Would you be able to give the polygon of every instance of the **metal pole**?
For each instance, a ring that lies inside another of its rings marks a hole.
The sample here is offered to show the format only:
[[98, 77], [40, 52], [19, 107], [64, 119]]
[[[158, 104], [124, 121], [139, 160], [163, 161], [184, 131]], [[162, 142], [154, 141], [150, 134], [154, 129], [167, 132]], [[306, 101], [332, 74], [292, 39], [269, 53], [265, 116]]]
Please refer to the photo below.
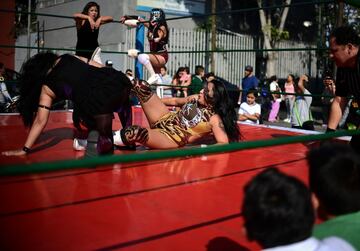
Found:
[[40, 51], [40, 45], [41, 41], [40, 34], [40, 26], [39, 21], [36, 22], [37, 26], [37, 53], [41, 52]]
[[[211, 18], [211, 50], [214, 51], [216, 50], [216, 15], [212, 15]], [[215, 54], [213, 51], [211, 54], [211, 71], [215, 73]], [[212, 13], [216, 13], [216, 0], [212, 0]]]
[[206, 50], [205, 55], [205, 72], [208, 73], [209, 71], [209, 28], [206, 22], [206, 26], [205, 43], [205, 52]]
[[336, 27], [339, 27], [343, 25], [344, 9], [344, 2], [343, 0], [339, 0], [338, 6], [338, 10], [337, 17]]
[[43, 26], [42, 33], [42, 48], [44, 48], [45, 42], [45, 20], [43, 20], [42, 28]]
[[[141, 52], [139, 53], [143, 53], [144, 51], [144, 46], [145, 38], [144, 33], [145, 35], [145, 29], [143, 24], [139, 25], [138, 25], [136, 29], [136, 43], [135, 48]], [[138, 78], [143, 79], [143, 68], [142, 64], [139, 63], [137, 59], [135, 61], [135, 76]]]
[[30, 53], [31, 39], [31, 35], [30, 31], [31, 25], [31, 13], [30, 15], [31, 9], [31, 0], [28, 0], [28, 15], [27, 32], [27, 47], [28, 45], [27, 54], [27, 59], [31, 58], [30, 57]]

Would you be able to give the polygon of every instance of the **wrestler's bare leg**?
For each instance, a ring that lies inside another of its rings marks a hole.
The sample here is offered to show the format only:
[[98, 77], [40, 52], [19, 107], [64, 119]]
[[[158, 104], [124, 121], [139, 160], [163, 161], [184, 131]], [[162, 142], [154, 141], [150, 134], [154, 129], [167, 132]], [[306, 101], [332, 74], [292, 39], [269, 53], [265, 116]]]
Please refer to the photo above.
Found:
[[126, 145], [127, 146], [133, 146], [139, 144], [155, 149], [164, 149], [179, 148], [178, 144], [176, 143], [158, 129], [152, 129], [134, 125], [114, 132], [113, 137], [115, 145], [120, 146]]
[[133, 90], [136, 94], [139, 99], [144, 112], [150, 125], [150, 126], [156, 122], [162, 117], [166, 114], [170, 112], [166, 105], [162, 103], [159, 97], [153, 93], [151, 89], [149, 84], [146, 81], [142, 80], [135, 79], [133, 83]]
[[158, 55], [154, 54], [149, 54], [150, 61], [152, 66], [153, 66], [154, 70], [156, 73], [160, 73], [160, 68], [164, 66], [165, 66], [166, 62], [163, 56]]

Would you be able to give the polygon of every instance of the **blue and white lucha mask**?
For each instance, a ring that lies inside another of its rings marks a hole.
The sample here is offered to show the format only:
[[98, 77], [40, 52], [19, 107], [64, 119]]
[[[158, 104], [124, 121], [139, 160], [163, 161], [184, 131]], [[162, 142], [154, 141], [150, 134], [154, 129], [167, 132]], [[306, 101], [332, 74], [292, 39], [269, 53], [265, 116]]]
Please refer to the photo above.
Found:
[[161, 22], [165, 22], [165, 14], [163, 10], [158, 8], [155, 8], [151, 10], [150, 17], [150, 22], [161, 23]]

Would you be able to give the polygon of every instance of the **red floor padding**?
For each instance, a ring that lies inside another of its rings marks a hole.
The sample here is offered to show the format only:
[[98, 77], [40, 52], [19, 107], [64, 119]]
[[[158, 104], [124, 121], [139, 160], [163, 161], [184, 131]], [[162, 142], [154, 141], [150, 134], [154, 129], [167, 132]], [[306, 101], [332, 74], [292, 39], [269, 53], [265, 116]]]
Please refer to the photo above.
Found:
[[[225, 250], [259, 250], [258, 244], [247, 241], [242, 229], [241, 206], [243, 195], [243, 186], [254, 175], [265, 168], [276, 166], [285, 172], [296, 176], [305, 181], [307, 177], [307, 169], [305, 157], [307, 150], [306, 144], [295, 144], [263, 148], [204, 156], [170, 159], [69, 170], [30, 175], [0, 177], [0, 250]], [[45, 131], [35, 148], [35, 152], [25, 157], [0, 157], [1, 165], [39, 162], [78, 158], [83, 155], [72, 150], [71, 112], [53, 112]], [[19, 117], [15, 115], [1, 115], [0, 151], [22, 147], [26, 134]], [[294, 135], [294, 133], [272, 129], [240, 125], [245, 141]], [[140, 109], [134, 108], [134, 124], [147, 124]], [[115, 154], [132, 154], [145, 150], [139, 148], [136, 152], [116, 150]], [[113, 129], [121, 127], [117, 121]]]

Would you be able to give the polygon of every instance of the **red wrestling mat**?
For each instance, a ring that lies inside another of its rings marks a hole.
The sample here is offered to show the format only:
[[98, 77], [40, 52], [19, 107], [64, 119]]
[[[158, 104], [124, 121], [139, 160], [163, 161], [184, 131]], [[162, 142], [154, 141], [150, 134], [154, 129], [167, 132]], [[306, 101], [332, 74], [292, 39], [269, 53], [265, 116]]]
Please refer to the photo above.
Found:
[[[77, 169], [32, 175], [0, 177], [0, 250], [170, 250], [259, 250], [258, 245], [247, 241], [242, 229], [241, 206], [243, 195], [243, 185], [254, 175], [265, 168], [276, 166], [285, 172], [306, 181], [307, 171], [305, 156], [307, 149], [306, 144], [293, 144], [196, 157], [169, 159], [127, 164], [119, 164], [88, 169]], [[68, 159], [81, 157], [82, 153], [72, 151], [72, 128], [70, 112], [53, 112], [45, 131], [35, 148], [35, 152], [25, 157], [0, 157], [1, 164], [30, 163]], [[18, 115], [1, 115], [0, 151], [22, 147], [27, 134]], [[296, 135], [292, 132], [253, 126], [239, 125], [245, 141]], [[147, 125], [139, 107], [134, 109], [134, 124]], [[116, 151], [115, 154], [133, 154], [146, 149], [139, 149], [135, 151]], [[121, 125], [116, 121], [113, 129], [118, 129]]]

